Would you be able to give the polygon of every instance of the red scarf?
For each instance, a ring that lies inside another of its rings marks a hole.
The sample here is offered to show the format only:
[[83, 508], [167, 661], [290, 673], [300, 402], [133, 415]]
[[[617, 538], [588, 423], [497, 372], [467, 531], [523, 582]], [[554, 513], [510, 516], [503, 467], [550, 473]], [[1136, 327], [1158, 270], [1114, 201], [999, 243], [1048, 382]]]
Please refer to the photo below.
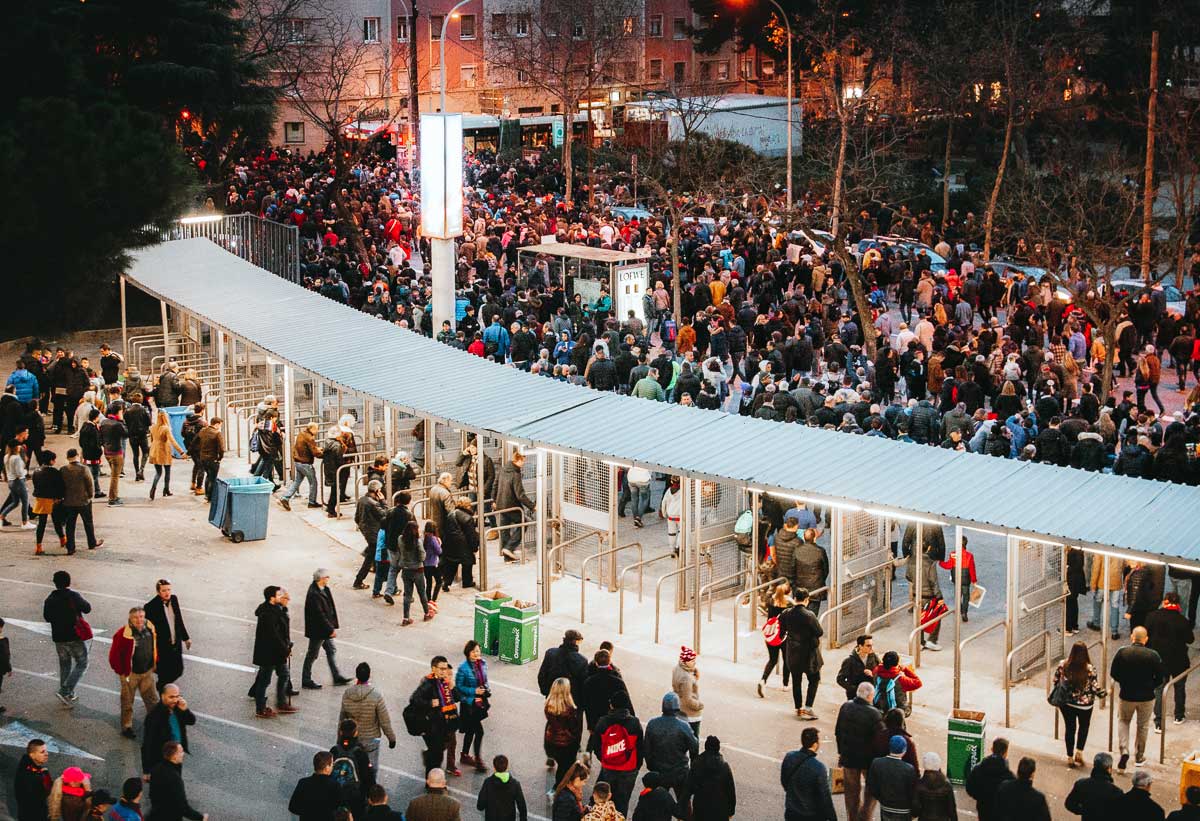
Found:
[[1177, 612], [1181, 612], [1181, 608], [1179, 604], [1164, 603], [1161, 609], [1167, 610], [1171, 610]]

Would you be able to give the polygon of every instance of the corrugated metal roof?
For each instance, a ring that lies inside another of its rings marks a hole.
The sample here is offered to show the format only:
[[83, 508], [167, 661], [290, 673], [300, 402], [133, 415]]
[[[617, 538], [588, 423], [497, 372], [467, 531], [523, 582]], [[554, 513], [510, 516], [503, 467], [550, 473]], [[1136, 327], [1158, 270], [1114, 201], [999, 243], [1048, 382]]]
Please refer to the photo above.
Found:
[[273, 357], [344, 388], [414, 413], [536, 445], [662, 470], [943, 519], [954, 523], [1021, 532], [1071, 544], [1134, 551], [1145, 555], [1200, 561], [1200, 489], [899, 443], [876, 437], [855, 436], [596, 392], [489, 363], [300, 288], [229, 253], [205, 238], [173, 241], [134, 252], [128, 279], [140, 288], [264, 350]]

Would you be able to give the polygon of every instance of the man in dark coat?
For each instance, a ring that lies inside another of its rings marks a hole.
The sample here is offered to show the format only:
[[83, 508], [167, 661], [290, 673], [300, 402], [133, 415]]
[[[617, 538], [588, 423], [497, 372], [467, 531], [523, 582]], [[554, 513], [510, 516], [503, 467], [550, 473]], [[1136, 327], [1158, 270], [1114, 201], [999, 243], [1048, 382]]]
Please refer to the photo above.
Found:
[[46, 767], [49, 756], [45, 741], [38, 739], [32, 739], [26, 745], [26, 751], [19, 761], [14, 782], [14, 795], [16, 800], [18, 821], [45, 821], [48, 817], [48, 799], [53, 783], [53, 776]]
[[570, 680], [573, 693], [583, 693], [586, 679], [587, 661], [579, 651], [579, 645], [583, 639], [582, 634], [572, 629], [566, 631], [561, 645], [555, 648], [547, 649], [538, 673], [539, 688], [543, 695], [548, 696], [554, 680], [563, 677]]
[[736, 805], [736, 789], [731, 769], [720, 753], [720, 740], [711, 735], [706, 738], [703, 752], [694, 761], [689, 776], [689, 790], [693, 804], [692, 818], [696, 821], [727, 821], [735, 815]]
[[157, 685], [160, 692], [169, 684], [180, 679], [183, 671], [183, 651], [191, 647], [190, 637], [183, 619], [178, 598], [172, 592], [172, 585], [168, 580], [160, 579], [156, 584], [156, 595], [144, 607], [147, 619], [154, 626], [157, 644]]
[[843, 768], [845, 782], [844, 797], [848, 818], [873, 817], [875, 800], [865, 788], [866, 774], [875, 756], [876, 737], [883, 725], [882, 713], [872, 705], [875, 689], [868, 681], [859, 684], [854, 698], [841, 705], [835, 726], [835, 734], [839, 763]]
[[609, 651], [601, 649], [594, 656], [595, 669], [586, 679], [580, 695], [580, 702], [585, 712], [588, 731], [593, 732], [598, 721], [609, 713], [612, 703], [612, 698], [617, 693], [625, 693], [628, 697], [628, 689], [619, 671], [612, 665]]
[[1123, 794], [1120, 788], [1115, 785], [1112, 773], [1113, 761], [1112, 756], [1106, 752], [1100, 752], [1095, 755], [1091, 775], [1076, 781], [1063, 806], [1071, 813], [1082, 816], [1082, 821], [1116, 821], [1116, 814], [1123, 800]]
[[[1190, 665], [1188, 646], [1194, 642], [1194, 632], [1187, 618], [1183, 615], [1178, 594], [1174, 590], [1165, 594], [1161, 608], [1148, 614], [1144, 625], [1149, 635], [1147, 646], [1159, 654], [1172, 678], [1186, 671]], [[1186, 676], [1174, 683], [1174, 724], [1182, 724], [1185, 716], [1186, 696]], [[1163, 700], [1163, 691], [1160, 687], [1156, 694], [1154, 709], [1154, 720], [1156, 728], [1161, 728]]]
[[1016, 779], [1006, 781], [1000, 785], [996, 792], [995, 807], [997, 821], [1051, 821], [1051, 816], [1045, 796], [1033, 786], [1033, 777], [1036, 770], [1036, 761], [1029, 757], [1024, 757], [1019, 761]]
[[500, 531], [501, 554], [507, 562], [518, 559], [516, 552], [522, 546], [524, 528], [514, 526], [523, 523], [523, 510], [533, 513], [536, 504], [529, 497], [524, 489], [523, 472], [526, 456], [518, 451], [514, 453], [510, 462], [503, 465], [499, 473], [495, 489], [495, 508], [499, 511], [506, 511], [498, 514], [498, 526], [507, 526], [505, 530]]
[[871, 683], [874, 679], [872, 671], [879, 663], [879, 659], [873, 651], [873, 636], [869, 634], [862, 634], [857, 637], [855, 647], [843, 661], [836, 678], [837, 684], [843, 688], [847, 699], [851, 700], [856, 696], [858, 685], [864, 682]]
[[327, 821], [334, 817], [334, 813], [341, 804], [341, 792], [338, 784], [332, 776], [333, 757], [330, 752], [322, 751], [315, 754], [313, 758], [313, 773], [300, 779], [295, 787], [288, 806], [289, 813], [297, 816], [303, 821]]
[[[168, 684], [163, 688], [160, 701], [147, 713], [143, 730], [143, 742], [141, 751], [143, 775], [148, 776], [161, 757], [164, 744], [169, 741], [176, 740], [180, 743], [185, 753], [189, 751], [187, 735], [187, 728], [196, 723], [196, 718], [189, 709], [176, 684]], [[174, 719], [174, 730], [179, 737], [173, 735], [172, 719]]]
[[149, 799], [152, 809], [148, 821], [174, 821], [185, 818], [191, 821], [205, 821], [209, 817], [194, 809], [188, 801], [182, 776], [183, 749], [180, 743], [175, 741], [167, 741], [161, 752], [161, 759], [151, 771]]
[[349, 684], [351, 680], [341, 674], [336, 665], [336, 648], [332, 640], [339, 626], [336, 608], [331, 591], [328, 586], [330, 575], [326, 569], [320, 568], [313, 573], [313, 580], [307, 591], [305, 603], [305, 636], [308, 640], [308, 647], [303, 664], [302, 685], [305, 689], [320, 689], [321, 685], [312, 679], [312, 666], [323, 647], [330, 669], [333, 683], [339, 686]]
[[288, 595], [285, 589], [272, 585], [265, 588], [263, 592], [264, 600], [254, 612], [257, 619], [253, 656], [253, 662], [259, 669], [252, 689], [256, 702], [256, 715], [261, 718], [275, 717], [276, 711], [267, 707], [266, 691], [272, 675], [276, 675], [276, 704], [279, 711], [289, 713], [297, 710], [291, 706], [288, 697], [288, 686], [289, 674], [287, 664], [291, 654], [290, 619], [284, 602]]
[[1007, 763], [1007, 756], [1009, 744], [1006, 738], [995, 738], [992, 744], [992, 753], [969, 771], [965, 785], [968, 795], [976, 801], [978, 816], [981, 821], [998, 821], [1001, 817], [997, 812], [996, 795], [1001, 785], [1015, 778]]
[[[812, 709], [815, 699], [822, 663], [820, 648], [820, 639], [823, 635], [823, 630], [814, 613], [807, 608], [810, 598], [807, 588], [795, 588], [794, 594], [797, 604], [779, 615], [779, 625], [786, 635], [784, 650], [787, 664], [793, 678], [793, 701], [797, 716], [806, 720], [817, 720], [816, 716]], [[807, 690], [803, 691], [801, 687], [802, 677], [808, 677]]]
[[788, 753], [782, 762], [780, 776], [781, 784], [785, 792], [785, 821], [836, 821], [837, 817], [832, 799], [828, 770], [817, 757], [820, 744], [820, 732], [814, 727], [806, 727], [801, 734], [802, 749]]

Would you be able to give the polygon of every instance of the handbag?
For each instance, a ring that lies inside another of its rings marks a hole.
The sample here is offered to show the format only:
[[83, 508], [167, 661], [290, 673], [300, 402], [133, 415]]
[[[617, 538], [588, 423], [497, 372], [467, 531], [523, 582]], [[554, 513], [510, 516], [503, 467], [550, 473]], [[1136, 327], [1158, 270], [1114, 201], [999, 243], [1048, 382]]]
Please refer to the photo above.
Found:
[[1064, 677], [1051, 690], [1047, 698], [1047, 703], [1056, 708], [1062, 708], [1068, 704], [1070, 700], [1070, 689]]
[[82, 614], [77, 614], [74, 626], [74, 632], [78, 639], [82, 641], [86, 641], [93, 638], [93, 632], [90, 625]]
[[762, 632], [763, 638], [767, 645], [773, 647], [778, 647], [784, 641], [784, 633], [780, 626], [778, 616], [774, 616], [767, 619], [762, 628]]

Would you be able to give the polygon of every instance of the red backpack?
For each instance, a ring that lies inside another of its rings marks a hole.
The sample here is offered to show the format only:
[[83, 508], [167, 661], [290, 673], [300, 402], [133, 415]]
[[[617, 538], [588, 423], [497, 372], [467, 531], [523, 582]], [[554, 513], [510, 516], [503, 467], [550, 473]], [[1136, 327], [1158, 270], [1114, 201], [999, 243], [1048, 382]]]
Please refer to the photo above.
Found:
[[599, 759], [602, 767], [609, 770], [627, 772], [636, 770], [639, 765], [637, 745], [637, 738], [633, 735], [620, 723], [613, 722], [601, 733]]

